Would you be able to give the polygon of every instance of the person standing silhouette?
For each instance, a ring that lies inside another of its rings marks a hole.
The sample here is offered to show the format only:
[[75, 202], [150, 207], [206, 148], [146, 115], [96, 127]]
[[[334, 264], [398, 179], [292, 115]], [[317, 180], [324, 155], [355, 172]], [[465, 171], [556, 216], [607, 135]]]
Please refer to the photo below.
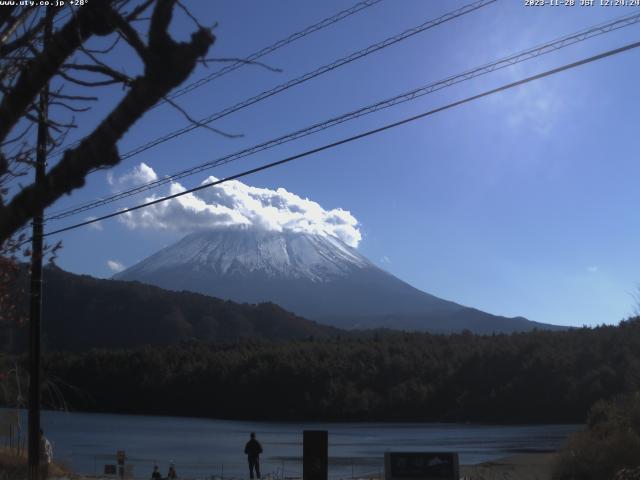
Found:
[[151, 476], [151, 480], [161, 480], [161, 478], [162, 478], [157, 465], [155, 465]]
[[173, 480], [177, 479], [177, 471], [176, 473], [175, 465], [172, 460], [172, 462], [170, 464], [168, 472], [167, 477], [168, 480]]
[[262, 447], [259, 441], [256, 440], [256, 435], [254, 431], [250, 435], [250, 440], [246, 443], [244, 451], [247, 455], [249, 467], [250, 479], [254, 479], [254, 468], [258, 480], [261, 478], [260, 472], [259, 461], [259, 456], [263, 451]]

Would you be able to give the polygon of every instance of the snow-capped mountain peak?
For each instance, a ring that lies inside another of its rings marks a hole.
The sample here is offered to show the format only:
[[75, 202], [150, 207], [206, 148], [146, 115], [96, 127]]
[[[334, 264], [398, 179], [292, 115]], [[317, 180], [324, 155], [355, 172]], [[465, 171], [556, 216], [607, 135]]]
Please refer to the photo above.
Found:
[[171, 290], [196, 292], [232, 301], [253, 303], [272, 302], [306, 318], [346, 328], [365, 328], [378, 327], [445, 332], [467, 330], [484, 333], [528, 330], [545, 326], [520, 318], [511, 319], [492, 315], [439, 298], [417, 289], [377, 267], [351, 247], [332, 236], [290, 231], [282, 232], [240, 228], [193, 233], [115, 276], [118, 280], [134, 280]]
[[180, 267], [202, 272], [208, 271], [220, 275], [245, 275], [258, 273], [271, 277], [281, 277], [303, 279], [319, 282], [327, 281], [334, 277], [347, 275], [352, 269], [364, 268], [372, 264], [354, 249], [335, 237], [301, 233], [233, 229], [222, 231], [209, 231], [193, 233], [174, 244], [156, 253], [115, 278], [150, 274], [168, 268]]

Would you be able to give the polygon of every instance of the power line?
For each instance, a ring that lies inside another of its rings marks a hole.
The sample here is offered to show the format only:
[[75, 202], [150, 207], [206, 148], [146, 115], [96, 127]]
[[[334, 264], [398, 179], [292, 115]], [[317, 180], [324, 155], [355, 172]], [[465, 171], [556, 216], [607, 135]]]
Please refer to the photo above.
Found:
[[422, 32], [496, 2], [498, 0], [477, 0], [458, 9], [426, 22], [355, 52], [293, 79], [226, 108], [179, 129], [152, 140], [121, 155], [121, 160], [127, 159], [184, 134], [220, 119], [230, 114], [257, 103], [305, 82], [353, 62], [370, 54], [388, 47]]
[[127, 152], [121, 156], [122, 160], [127, 159], [165, 142], [238, 111], [289, 89], [324, 74], [378, 51], [432, 28], [479, 9], [498, 0], [478, 0], [432, 20], [430, 20], [410, 29], [364, 48], [305, 74], [245, 100], [199, 120], [195, 123], [169, 133]]
[[[240, 68], [262, 57], [298, 40], [347, 18], [352, 15], [383, 1], [381, 0], [364, 0], [347, 9], [343, 10], [312, 25], [311, 25], [251, 54], [243, 59], [232, 63], [179, 89], [167, 96], [167, 99], [175, 99]], [[66, 146], [52, 153], [53, 156], [57, 156], [69, 148], [73, 148], [81, 143], [85, 138], [73, 142]], [[167, 102], [166, 98], [151, 107], [152, 109]]]
[[[204, 77], [173, 92], [168, 98], [173, 99], [190, 92], [247, 64], [247, 62], [252, 62], [268, 54], [300, 39], [308, 35], [344, 19], [360, 11], [370, 7], [378, 3], [383, 0], [367, 0], [358, 3], [349, 9], [343, 10], [334, 15], [291, 35], [249, 55], [241, 61], [234, 62]], [[165, 102], [160, 101], [156, 106]]]
[[57, 220], [114, 202], [188, 176], [222, 165], [321, 131], [337, 125], [423, 96], [464, 81], [552, 52], [605, 33], [640, 22], [640, 12], [615, 19], [611, 21], [593, 26], [523, 51], [482, 66], [457, 74], [367, 106], [324, 121], [219, 158], [181, 171], [171, 175], [101, 199], [90, 201], [50, 215], [47, 220]]
[[201, 185], [184, 191], [147, 202], [99, 217], [49, 232], [42, 236], [48, 236], [68, 231], [111, 218], [172, 199], [262, 171], [317, 153], [397, 127], [476, 100], [537, 80], [627, 51], [640, 47], [640, 42], [635, 42], [621, 47], [540, 73], [457, 101], [371, 130], [319, 147], [230, 176], [223, 179]]
[[[158, 138], [121, 155], [121, 160], [125, 160], [167, 141], [189, 132], [201, 126], [212, 122], [253, 104], [270, 97], [290, 88], [361, 58], [369, 54], [387, 47], [421, 32], [476, 10], [497, 1], [498, 0], [479, 0], [415, 27], [407, 30], [395, 36], [386, 39], [319, 68], [259, 94], [198, 121], [194, 124], [187, 126]], [[83, 140], [79, 140], [64, 149], [54, 152], [52, 156], [60, 155], [65, 150], [78, 144]], [[56, 215], [55, 219], [62, 218]], [[89, 172], [93, 173], [98, 169]]]

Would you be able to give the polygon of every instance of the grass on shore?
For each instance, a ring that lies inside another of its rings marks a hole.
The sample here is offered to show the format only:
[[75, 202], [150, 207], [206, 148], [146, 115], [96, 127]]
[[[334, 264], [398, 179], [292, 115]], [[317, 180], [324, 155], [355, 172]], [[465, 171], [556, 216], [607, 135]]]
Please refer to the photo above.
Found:
[[[17, 449], [5, 447], [0, 447], [0, 480], [21, 480], [27, 478], [27, 461], [26, 450], [19, 455]], [[69, 469], [62, 465], [54, 463], [49, 466], [49, 478], [76, 478]]]

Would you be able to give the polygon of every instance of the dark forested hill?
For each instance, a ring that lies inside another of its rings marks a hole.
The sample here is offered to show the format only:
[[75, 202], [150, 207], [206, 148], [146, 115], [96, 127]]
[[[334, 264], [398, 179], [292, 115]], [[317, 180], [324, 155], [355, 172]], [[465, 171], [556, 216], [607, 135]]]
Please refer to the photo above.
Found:
[[327, 339], [283, 342], [260, 341], [227, 346], [198, 344], [173, 346], [161, 349], [149, 347], [133, 351], [97, 351], [75, 354], [55, 353], [48, 356], [45, 363], [46, 376], [59, 384], [66, 399], [73, 408], [98, 411], [256, 419], [458, 421], [515, 422], [583, 422], [593, 402], [640, 389], [640, 318], [614, 327], [585, 328], [562, 332], [537, 331], [510, 335], [478, 336], [470, 334], [438, 335], [416, 333], [378, 332], [359, 338], [336, 337]]
[[[43, 300], [43, 339], [46, 350], [86, 350], [92, 348], [130, 348], [146, 345], [166, 345], [194, 339], [210, 342], [228, 342], [251, 338], [276, 339], [298, 339], [336, 334], [339, 330], [306, 320], [269, 303], [257, 305], [240, 304], [189, 292], [174, 292], [139, 283], [100, 279], [72, 274], [55, 267], [47, 267], [44, 273]], [[14, 350], [19, 348], [24, 339], [24, 332], [12, 332], [12, 341], [6, 327], [2, 331], [3, 346], [11, 340]], [[23, 294], [22, 306], [26, 309], [26, 295]], [[26, 278], [22, 278], [22, 287], [26, 285]]]

